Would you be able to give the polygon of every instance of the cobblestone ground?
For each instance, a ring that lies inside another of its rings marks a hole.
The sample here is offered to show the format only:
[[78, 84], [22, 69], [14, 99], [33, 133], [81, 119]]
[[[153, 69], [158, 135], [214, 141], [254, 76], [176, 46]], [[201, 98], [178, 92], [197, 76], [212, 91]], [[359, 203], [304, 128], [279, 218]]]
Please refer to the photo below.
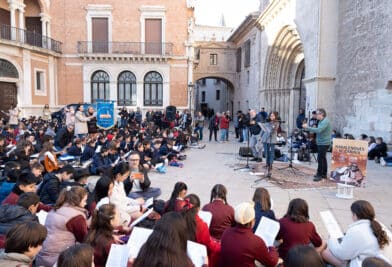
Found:
[[[188, 193], [194, 193], [199, 196], [203, 205], [209, 201], [211, 187], [218, 183], [224, 184], [228, 190], [228, 203], [234, 206], [242, 202], [251, 200], [253, 195], [256, 177], [249, 174], [249, 172], [235, 171], [234, 167], [244, 163], [238, 155], [239, 147], [244, 145], [237, 142], [231, 134], [229, 142], [222, 143], [203, 141], [207, 148], [201, 149], [188, 149], [185, 153], [187, 157], [182, 168], [169, 166], [166, 174], [151, 172], [152, 186], [159, 186], [162, 190], [161, 198], [165, 200], [169, 198], [175, 182], [182, 181], [188, 185]], [[278, 218], [282, 217], [285, 213], [290, 200], [299, 197], [304, 198], [310, 206], [310, 216], [323, 238], [329, 238], [318, 212], [325, 210], [331, 210], [344, 232], [352, 221], [350, 209], [351, 202], [360, 199], [369, 200], [375, 208], [377, 219], [384, 223], [391, 231], [392, 217], [392, 167], [383, 167], [371, 161], [368, 165], [368, 182], [366, 188], [354, 188], [354, 198], [349, 200], [336, 198], [336, 188], [283, 189], [267, 181], [262, 181], [255, 185], [260, 186], [268, 189], [274, 202], [274, 210]], [[312, 162], [310, 166], [316, 169], [316, 163]], [[304, 163], [309, 166], [308, 162]]]

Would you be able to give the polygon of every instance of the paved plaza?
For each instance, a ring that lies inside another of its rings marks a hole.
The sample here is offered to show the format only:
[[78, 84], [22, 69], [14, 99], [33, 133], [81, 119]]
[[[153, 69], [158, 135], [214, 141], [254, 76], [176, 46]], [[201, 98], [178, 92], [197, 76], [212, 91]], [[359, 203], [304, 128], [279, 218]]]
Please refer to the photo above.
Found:
[[[159, 186], [162, 190], [162, 199], [168, 200], [175, 182], [182, 181], [188, 185], [188, 193], [194, 193], [199, 196], [203, 205], [209, 201], [211, 187], [218, 183], [224, 184], [228, 190], [228, 203], [234, 206], [244, 201], [251, 200], [254, 190], [254, 180], [258, 177], [248, 174], [250, 172], [234, 171], [234, 167], [245, 162], [238, 155], [239, 147], [245, 145], [240, 143], [230, 134], [230, 142], [222, 143], [204, 141], [206, 148], [202, 149], [189, 149], [185, 152], [187, 157], [183, 168], [169, 166], [166, 174], [151, 172], [152, 186]], [[369, 200], [375, 208], [377, 219], [384, 223], [391, 231], [392, 217], [392, 167], [383, 167], [369, 160], [367, 176], [368, 181], [365, 188], [354, 188], [354, 199], [349, 200], [336, 198], [336, 188], [282, 189], [276, 185], [264, 180], [256, 185], [268, 188], [274, 203], [274, 208], [277, 218], [281, 218], [286, 212], [289, 201], [294, 198], [303, 198], [308, 202], [310, 209], [310, 218], [315, 224], [323, 238], [329, 238], [321, 219], [319, 212], [325, 210], [331, 210], [335, 216], [343, 231], [347, 229], [348, 224], [352, 223], [350, 208], [352, 202], [359, 199]], [[310, 166], [316, 168], [316, 164], [313, 160]], [[309, 162], [301, 163], [309, 166]], [[250, 161], [251, 165], [257, 164]], [[305, 179], [312, 179], [311, 176]]]

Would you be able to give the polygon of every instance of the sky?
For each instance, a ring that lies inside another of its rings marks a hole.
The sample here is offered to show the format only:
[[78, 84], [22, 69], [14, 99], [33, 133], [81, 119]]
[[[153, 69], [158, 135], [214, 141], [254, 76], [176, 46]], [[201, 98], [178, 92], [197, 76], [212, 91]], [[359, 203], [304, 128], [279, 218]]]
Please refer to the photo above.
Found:
[[220, 25], [221, 16], [223, 13], [227, 27], [235, 27], [239, 26], [246, 16], [250, 13], [258, 10], [260, 1], [258, 0], [196, 0], [196, 6], [195, 10], [196, 24], [203, 25], [211, 25], [216, 26]]

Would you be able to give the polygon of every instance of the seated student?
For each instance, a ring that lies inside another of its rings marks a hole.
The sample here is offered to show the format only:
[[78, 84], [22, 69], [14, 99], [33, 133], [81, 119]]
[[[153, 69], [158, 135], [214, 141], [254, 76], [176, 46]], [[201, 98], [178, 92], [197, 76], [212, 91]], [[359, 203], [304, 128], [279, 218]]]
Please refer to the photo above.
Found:
[[255, 225], [253, 229], [253, 232], [255, 232], [257, 228], [262, 217], [266, 217], [272, 220], [276, 220], [275, 215], [273, 210], [271, 210], [271, 198], [267, 189], [261, 187], [257, 187], [255, 191], [252, 199], [255, 205], [254, 204], [255, 214]]
[[60, 254], [57, 262], [56, 267], [89, 267], [93, 266], [94, 262], [93, 260], [94, 254], [94, 250], [90, 245], [86, 244], [76, 244], [74, 245], [69, 247]]
[[187, 193], [187, 186], [185, 183], [181, 182], [177, 182], [175, 185], [170, 198], [167, 202], [167, 204], [165, 208], [165, 212], [176, 211], [181, 211], [184, 205], [186, 204], [184, 199]]
[[[146, 242], [141, 248], [139, 253], [132, 266], [135, 267], [181, 267], [190, 267], [194, 266], [187, 253], [187, 226], [184, 218], [178, 212], [168, 212], [162, 216], [162, 217], [157, 223], [152, 233]], [[205, 263], [203, 267], [208, 266]], [[165, 257], [161, 256], [165, 254]]]
[[80, 157], [82, 154], [82, 142], [80, 138], [75, 139], [75, 140], [73, 145], [67, 149], [67, 154], [71, 156]]
[[36, 178], [32, 173], [25, 172], [20, 175], [10, 194], [3, 200], [2, 205], [6, 204], [15, 205], [18, 200], [20, 195], [23, 193], [31, 192], [35, 193], [36, 191], [36, 184], [38, 180], [37, 176]]
[[181, 212], [185, 219], [187, 223], [188, 231], [188, 240], [193, 241], [206, 246], [207, 250], [208, 257], [209, 267], [217, 266], [219, 260], [221, 247], [219, 242], [213, 239], [210, 235], [209, 230], [207, 225], [198, 215], [200, 208], [200, 200], [198, 196], [194, 194], [191, 194], [185, 197], [185, 204], [182, 209]]
[[388, 263], [384, 260], [376, 257], [367, 257], [362, 263], [362, 267], [392, 267], [392, 265]]
[[139, 163], [140, 155], [136, 152], [132, 152], [129, 157], [128, 161], [130, 169], [130, 176], [124, 182], [124, 187], [125, 191], [129, 197], [135, 199], [142, 198], [146, 200], [152, 197], [155, 198], [159, 197], [161, 194], [160, 188], [155, 188], [150, 186], [151, 184], [147, 171], [141, 167]]
[[98, 175], [106, 172], [112, 168], [113, 166], [114, 168], [114, 163], [112, 162], [108, 156], [109, 152], [107, 148], [102, 147], [100, 152], [95, 154], [93, 157], [93, 161], [90, 168], [91, 173], [94, 174]]
[[33, 261], [35, 257], [41, 249], [43, 243], [47, 236], [47, 229], [43, 226], [36, 222], [27, 222], [20, 224], [16, 225], [7, 232], [4, 251], [0, 255], [0, 266], [6, 267], [17, 266], [32, 266]]
[[127, 179], [130, 174], [130, 170], [129, 166], [127, 162], [122, 162], [115, 166], [113, 170], [112, 178], [114, 182], [113, 192], [109, 198], [110, 203], [115, 204], [118, 209], [119, 209], [120, 213], [120, 221], [121, 225], [128, 225], [131, 219], [135, 219], [141, 216], [145, 210], [142, 205], [145, 201], [142, 199], [134, 199], [128, 198], [125, 192], [123, 182]]
[[18, 179], [21, 173], [20, 169], [12, 169], [5, 174], [6, 176], [6, 181], [5, 181], [1, 184], [0, 191], [0, 200], [1, 202], [10, 194]]
[[92, 159], [95, 153], [96, 140], [92, 138], [91, 138], [87, 140], [86, 145], [81, 155], [80, 160], [82, 162], [84, 162], [88, 160]]
[[134, 143], [132, 141], [132, 136], [130, 135], [125, 135], [124, 140], [121, 142], [120, 147], [121, 150], [124, 154], [130, 152], [128, 151], [132, 151], [134, 148]]
[[45, 204], [54, 204], [57, 200], [60, 193], [61, 187], [62, 182], [70, 180], [75, 172], [74, 168], [70, 165], [67, 165], [59, 169], [57, 173], [47, 173], [44, 177], [44, 179], [40, 186], [39, 185], [38, 194], [42, 202]]
[[61, 185], [61, 189], [65, 188], [67, 186], [79, 186], [85, 188], [86, 188], [88, 178], [90, 175], [89, 171], [86, 169], [81, 168], [77, 168], [74, 173], [72, 182], [68, 180], [69, 181], [64, 181]]
[[127, 234], [128, 232], [122, 229], [115, 234], [114, 230], [120, 226], [120, 215], [115, 205], [111, 204], [103, 204], [99, 209], [94, 212], [88, 234], [86, 240], [86, 242], [94, 248], [94, 261], [95, 267], [104, 267], [108, 258], [110, 250], [112, 244], [120, 244], [119, 239], [119, 234]]
[[149, 165], [150, 168], [152, 164], [153, 152], [151, 146], [151, 141], [149, 140], [145, 140], [143, 141], [144, 153], [144, 157], [146, 161]]
[[300, 245], [307, 245], [312, 244], [316, 249], [319, 253], [325, 248], [325, 244], [317, 232], [315, 227], [313, 223], [309, 219], [309, 215], [307, 202], [304, 199], [297, 198], [290, 201], [287, 212], [283, 218], [279, 220], [280, 225], [280, 229], [276, 239], [279, 240], [283, 240], [283, 241], [279, 248], [279, 255], [285, 262], [287, 259], [287, 254], [290, 249], [295, 246]]
[[383, 138], [381, 137], [377, 137], [376, 140], [376, 145], [373, 149], [368, 152], [368, 158], [369, 160], [373, 160], [374, 159], [376, 163], [380, 163], [380, 161], [379, 161], [381, 157], [386, 157], [387, 155], [387, 146], [385, 142], [383, 142]]
[[210, 203], [205, 205], [202, 210], [211, 212], [212, 216], [211, 223], [209, 229], [211, 236], [218, 240], [220, 240], [223, 233], [226, 229], [231, 227], [235, 225], [234, 215], [234, 211], [233, 207], [228, 204], [226, 199], [227, 191], [226, 187], [221, 184], [215, 184], [211, 191]]
[[313, 247], [305, 245], [300, 245], [294, 247], [289, 250], [287, 260], [285, 263], [285, 267], [309, 267], [307, 266], [316, 267], [324, 267], [324, 263], [320, 255]]
[[109, 204], [109, 199], [113, 191], [114, 184], [112, 179], [108, 177], [104, 176], [100, 178], [99, 179], [96, 184], [93, 192], [89, 195], [88, 204], [88, 209], [91, 215], [92, 215], [97, 208], [98, 210], [100, 206], [104, 204]]
[[149, 170], [151, 166], [150, 165], [146, 157], [144, 150], [144, 146], [142, 142], [136, 144], [136, 151], [139, 155], [140, 160], [139, 162], [140, 166], [144, 169]]
[[381, 250], [390, 243], [387, 233], [383, 230], [381, 226], [375, 219], [375, 212], [373, 206], [368, 201], [362, 200], [356, 200], [351, 206], [352, 220], [353, 218], [354, 223], [350, 225], [344, 236], [340, 242], [334, 239], [329, 239], [327, 249], [322, 252], [322, 256], [325, 261], [336, 266], [346, 266], [347, 261], [349, 267], [359, 267], [364, 258], [372, 256], [383, 258], [386, 259], [382, 254]]
[[267, 267], [274, 267], [278, 262], [278, 253], [274, 247], [267, 247], [263, 240], [252, 232], [252, 229], [254, 225], [255, 214], [253, 205], [249, 203], [241, 203], [235, 207], [235, 220], [237, 223], [236, 227], [228, 228], [223, 234], [221, 240], [221, 256], [220, 267], [235, 267], [239, 266], [244, 267], [255, 267], [255, 260]]
[[44, 170], [44, 166], [41, 164], [37, 162], [31, 164], [30, 168], [30, 172], [38, 179], [38, 185], [43, 179], [42, 174]]
[[9, 229], [15, 225], [30, 221], [34, 221], [38, 222], [37, 216], [35, 215], [37, 211], [40, 200], [38, 196], [32, 192], [27, 193], [23, 193], [19, 198], [16, 205], [12, 205], [8, 204], [0, 206], [0, 235], [5, 236]]
[[171, 140], [167, 140], [167, 142], [162, 144], [159, 151], [162, 156], [166, 156], [169, 162], [174, 159], [177, 158], [178, 152], [173, 150], [173, 141]]
[[51, 173], [49, 172], [57, 171], [60, 167], [56, 154], [57, 154], [54, 149], [53, 144], [50, 142], [46, 142], [43, 144], [43, 148], [41, 151], [39, 155], [39, 162], [42, 162], [45, 168], [46, 172]]
[[52, 266], [57, 260], [60, 253], [68, 247], [76, 244], [76, 242], [83, 242], [87, 235], [87, 229], [86, 210], [82, 207], [86, 207], [87, 191], [80, 187], [76, 186], [74, 187], [68, 187], [62, 190], [58, 198], [54, 209], [48, 213], [46, 220], [45, 225], [48, 230], [48, 236], [44, 243], [41, 251], [36, 258], [36, 266]]

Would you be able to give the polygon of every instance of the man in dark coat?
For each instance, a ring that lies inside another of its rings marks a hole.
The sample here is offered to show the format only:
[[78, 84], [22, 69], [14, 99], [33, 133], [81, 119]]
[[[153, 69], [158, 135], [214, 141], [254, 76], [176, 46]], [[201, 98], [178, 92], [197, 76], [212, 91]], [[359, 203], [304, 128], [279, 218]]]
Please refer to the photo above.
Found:
[[57, 133], [55, 137], [55, 147], [58, 148], [62, 149], [71, 143], [73, 143], [72, 142], [74, 135], [74, 125], [70, 124], [67, 125], [67, 126], [60, 129]]

